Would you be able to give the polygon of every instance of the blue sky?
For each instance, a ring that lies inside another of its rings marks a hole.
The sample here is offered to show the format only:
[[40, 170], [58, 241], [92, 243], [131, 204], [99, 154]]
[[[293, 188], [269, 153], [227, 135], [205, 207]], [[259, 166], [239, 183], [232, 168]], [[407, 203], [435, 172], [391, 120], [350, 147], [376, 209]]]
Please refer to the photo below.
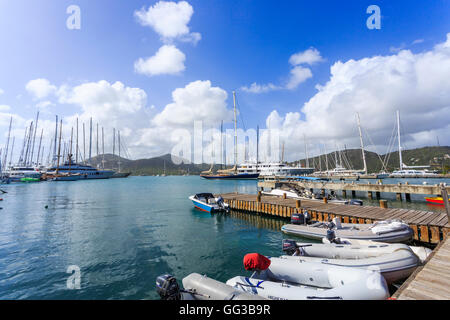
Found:
[[[163, 74], [151, 76], [135, 72], [134, 64], [137, 59], [152, 57], [164, 43], [155, 30], [138, 22], [134, 12], [155, 5], [157, 1], [81, 1], [0, 1], [0, 88], [3, 92], [0, 96], [0, 104], [9, 106], [8, 114], [13, 113], [25, 120], [31, 120], [35, 115], [39, 101], [24, 88], [32, 79], [46, 79], [57, 88], [63, 85], [73, 88], [82, 84], [104, 80], [111, 84], [119, 80], [126, 87], [142, 89], [146, 94], [145, 108], [151, 109], [152, 116], [162, 111], [173, 101], [171, 92], [198, 80], [211, 81], [211, 86], [223, 89], [228, 94], [227, 109], [232, 107], [231, 90], [237, 90], [238, 102], [246, 128], [264, 126], [270, 113], [275, 110], [282, 119], [286, 113], [297, 112], [304, 119], [303, 106], [317, 93], [316, 84], [325, 85], [330, 79], [330, 67], [338, 61], [360, 60], [371, 57], [397, 55], [401, 48], [417, 55], [432, 50], [438, 43], [444, 43], [450, 28], [449, 2], [444, 0], [426, 1], [237, 1], [188, 0], [194, 11], [188, 23], [189, 31], [201, 34], [201, 38], [196, 44], [175, 40], [170, 42], [185, 55], [184, 70], [176, 74]], [[294, 53], [303, 52], [312, 47], [319, 51], [323, 61], [308, 66], [313, 75], [292, 90], [280, 89], [262, 93], [245, 92], [242, 88], [253, 83], [262, 84], [272, 83], [280, 87], [288, 80], [290, 69], [289, 59]], [[58, 101], [53, 96], [52, 105], [41, 109], [43, 119], [53, 120], [55, 114], [66, 117], [86, 112], [81, 102]], [[381, 10], [381, 30], [369, 30], [366, 26], [367, 6], [377, 4]], [[81, 30], [68, 30], [66, 8], [73, 3], [81, 8]], [[137, 147], [144, 140], [145, 134], [133, 143], [139, 156], [153, 156], [164, 150], [152, 142], [147, 146]], [[432, 133], [428, 139], [410, 137], [408, 146], [413, 147], [436, 140]], [[431, 125], [418, 131], [408, 129], [412, 135], [436, 129]], [[290, 147], [292, 157], [300, 155], [293, 143]], [[2, 120], [1, 131], [6, 132], [6, 122]], [[0, 136], [0, 145], [4, 144], [6, 133]], [[448, 126], [444, 122], [442, 131], [435, 134], [443, 134]], [[441, 143], [448, 143], [447, 137], [439, 137]], [[371, 120], [363, 117], [363, 123]], [[285, 139], [298, 139], [294, 136]]]

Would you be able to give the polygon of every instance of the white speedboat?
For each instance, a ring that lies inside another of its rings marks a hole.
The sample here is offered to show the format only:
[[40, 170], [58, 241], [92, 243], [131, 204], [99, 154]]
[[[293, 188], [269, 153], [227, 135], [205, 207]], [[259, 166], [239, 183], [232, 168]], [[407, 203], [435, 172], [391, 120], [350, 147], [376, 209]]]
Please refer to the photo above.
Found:
[[212, 212], [227, 211], [229, 210], [229, 205], [224, 202], [222, 197], [216, 197], [211, 193], [200, 193], [193, 195], [189, 196], [189, 198], [197, 209], [207, 212], [212, 213]]
[[[283, 196], [285, 193], [287, 198], [302, 200], [323, 201], [323, 196], [313, 194], [308, 191], [307, 196], [300, 195], [296, 190], [292, 189], [287, 189], [275, 188], [268, 192], [266, 191], [262, 191], [262, 194], [272, 196]], [[340, 199], [334, 198], [330, 196], [326, 196], [327, 198], [327, 203], [333, 204], [358, 205], [363, 205], [362, 200], [356, 199]]]
[[[369, 270], [336, 266], [327, 263], [302, 261], [298, 256], [296, 261], [290, 257], [270, 257], [270, 266], [259, 269], [258, 262], [250, 263], [255, 271], [251, 277], [237, 276], [228, 280], [226, 284], [238, 290], [251, 294], [255, 294], [273, 300], [321, 300], [325, 299], [332, 300], [383, 300], [389, 297], [387, 284], [383, 276], [376, 270]], [[248, 263], [247, 255], [244, 259], [244, 263]]]
[[346, 238], [360, 240], [371, 240], [381, 242], [393, 243], [400, 242], [407, 242], [411, 240], [413, 236], [413, 231], [406, 223], [396, 220], [379, 221], [373, 224], [357, 224], [341, 223], [339, 218], [333, 218], [333, 224], [325, 222], [317, 222], [310, 224], [289, 224], [282, 226], [281, 231], [284, 233], [299, 236], [306, 238], [318, 240], [328, 236], [333, 232], [333, 237], [340, 238]]

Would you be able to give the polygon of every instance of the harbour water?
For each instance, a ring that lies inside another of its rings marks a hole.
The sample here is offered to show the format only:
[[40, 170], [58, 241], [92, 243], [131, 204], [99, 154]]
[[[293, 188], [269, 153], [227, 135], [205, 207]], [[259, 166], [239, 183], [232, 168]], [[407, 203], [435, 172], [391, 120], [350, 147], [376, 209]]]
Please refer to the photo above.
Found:
[[[256, 181], [222, 181], [204, 180], [197, 176], [168, 176], [164, 177], [132, 177], [121, 179], [62, 182], [20, 183], [1, 186], [8, 193], [3, 195], [0, 214], [0, 299], [158, 299], [155, 289], [155, 279], [159, 274], [169, 273], [181, 279], [194, 271], [222, 281], [238, 275], [251, 275], [243, 269], [242, 260], [246, 253], [257, 252], [270, 256], [280, 255], [283, 236], [280, 230], [283, 220], [235, 213], [211, 215], [194, 209], [187, 197], [192, 194], [202, 192], [223, 193], [227, 192], [256, 193]], [[68, 289], [67, 281], [71, 274], [66, 272], [70, 266], [77, 266], [80, 271], [80, 289]], [[398, 202], [394, 199], [390, 201], [392, 206], [414, 206], [421, 210], [443, 210], [438, 207], [429, 207], [423, 202]]]

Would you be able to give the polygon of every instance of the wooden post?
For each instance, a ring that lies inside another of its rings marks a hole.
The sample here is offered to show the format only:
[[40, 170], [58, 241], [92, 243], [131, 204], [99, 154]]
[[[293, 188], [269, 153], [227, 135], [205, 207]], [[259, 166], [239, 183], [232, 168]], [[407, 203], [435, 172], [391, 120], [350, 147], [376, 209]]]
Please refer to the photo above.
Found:
[[448, 193], [445, 187], [446, 186], [441, 185], [441, 193], [448, 218], [448, 221], [450, 221], [450, 207], [449, 202]]
[[384, 209], [387, 209], [388, 208], [387, 201], [388, 200], [379, 200], [380, 207]]
[[411, 197], [409, 193], [405, 193], [405, 200], [409, 202], [411, 201]]
[[342, 195], [345, 199], [347, 195], [347, 194], [346, 190], [342, 190]]
[[373, 197], [372, 191], [368, 191], [368, 198], [370, 199], [374, 198]]
[[356, 191], [354, 190], [352, 190], [352, 196], [353, 198], [356, 197]]
[[257, 202], [261, 202], [261, 193], [262, 195], [261, 191], [258, 191], [257, 198]]
[[301, 207], [301, 200], [296, 200], [296, 208], [298, 211]]
[[378, 190], [376, 193], [376, 198], [379, 199], [380, 199], [381, 194]]
[[328, 200], [325, 196], [323, 199], [323, 203], [327, 204], [328, 202]]
[[283, 193], [283, 199], [286, 199], [287, 195], [286, 197], [286, 193]]
[[396, 198], [398, 201], [402, 201], [402, 197], [401, 193], [396, 193]]

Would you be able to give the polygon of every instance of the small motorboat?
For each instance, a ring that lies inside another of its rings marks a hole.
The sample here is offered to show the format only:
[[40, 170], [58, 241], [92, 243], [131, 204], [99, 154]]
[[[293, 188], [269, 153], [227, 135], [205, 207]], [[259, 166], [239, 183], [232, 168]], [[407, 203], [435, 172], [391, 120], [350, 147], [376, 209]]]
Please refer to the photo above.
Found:
[[366, 269], [342, 267], [322, 262], [312, 262], [299, 259], [301, 257], [275, 257], [267, 258], [256, 253], [244, 256], [244, 265], [247, 270], [255, 270], [251, 277], [236, 276], [228, 280], [226, 284], [238, 290], [251, 294], [255, 294], [273, 300], [383, 300], [389, 297], [388, 286], [383, 276], [375, 269], [370, 270]]
[[[438, 196], [436, 197], [425, 197], [425, 199], [428, 203], [440, 205], [444, 205], [443, 197]], [[450, 202], [450, 197], [449, 200]]]
[[[341, 238], [336, 238], [331, 241], [325, 237], [326, 238], [322, 238], [322, 242], [326, 244], [333, 243], [343, 245], [357, 245], [370, 246], [387, 245], [391, 246], [395, 244], [389, 244], [368, 240], [361, 240]], [[408, 246], [416, 255], [420, 259], [421, 263], [425, 263], [424, 262], [432, 252], [432, 250], [426, 247], [418, 246]], [[299, 246], [304, 244], [297, 243]]]
[[406, 244], [389, 244], [372, 242], [370, 245], [346, 245], [331, 243], [323, 244], [310, 243], [312, 244], [298, 243], [293, 240], [283, 240], [282, 249], [288, 256], [282, 256], [288, 259], [299, 260], [307, 262], [318, 262], [331, 265], [352, 268], [372, 269], [377, 270], [382, 274], [388, 284], [404, 279], [410, 276], [421, 263], [420, 259]]
[[220, 196], [216, 198], [212, 193], [199, 193], [189, 197], [189, 198], [197, 209], [211, 213], [213, 212], [228, 211], [230, 207], [224, 201], [222, 197]]
[[168, 274], [157, 277], [156, 282], [156, 290], [162, 300], [265, 300], [265, 298], [254, 294], [250, 294], [234, 288], [221, 282], [197, 273], [192, 273], [184, 278], [183, 278], [182, 282], [184, 289], [181, 289], [178, 284], [176, 278]]
[[[287, 224], [281, 227], [281, 231], [284, 233], [311, 239], [319, 240], [332, 234], [337, 238], [345, 238], [361, 240], [371, 240], [381, 242], [393, 243], [400, 242], [407, 242], [411, 240], [414, 234], [412, 229], [404, 222], [397, 220], [388, 220], [375, 222], [374, 224], [357, 224], [341, 223], [339, 218], [335, 217], [331, 223], [323, 222], [315, 222], [311, 224]], [[299, 219], [300, 223], [303, 221], [307, 222], [307, 219]]]

